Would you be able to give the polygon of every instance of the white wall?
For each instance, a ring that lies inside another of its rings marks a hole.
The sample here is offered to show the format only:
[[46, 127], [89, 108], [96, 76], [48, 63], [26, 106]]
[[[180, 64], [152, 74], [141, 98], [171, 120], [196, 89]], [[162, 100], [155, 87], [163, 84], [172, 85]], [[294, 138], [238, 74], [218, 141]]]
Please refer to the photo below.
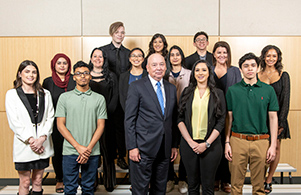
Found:
[[124, 21], [126, 28], [126, 34], [135, 36], [146, 35], [152, 35], [158, 32], [168, 35], [192, 35], [196, 32], [202, 30], [206, 31], [209, 35], [228, 36], [244, 36], [289, 35], [301, 35], [301, 20], [299, 8], [301, 7], [301, 0], [291, 0], [287, 1], [279, 0], [188, 0], [153, 0], [149, 1], [139, 0], [52, 0], [0, 0], [0, 36], [107, 36], [110, 23], [117, 21]]

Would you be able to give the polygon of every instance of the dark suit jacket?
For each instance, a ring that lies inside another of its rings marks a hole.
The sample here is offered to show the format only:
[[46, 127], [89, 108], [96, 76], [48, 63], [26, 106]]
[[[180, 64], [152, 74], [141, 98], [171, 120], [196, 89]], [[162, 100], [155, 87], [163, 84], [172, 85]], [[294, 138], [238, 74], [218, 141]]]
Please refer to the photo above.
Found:
[[119, 52], [120, 58], [120, 67], [117, 67], [116, 64], [116, 49], [112, 42], [109, 44], [101, 47], [105, 52], [107, 56], [109, 65], [110, 72], [111, 71], [116, 74], [117, 78], [119, 79], [120, 74], [127, 71], [129, 68], [129, 56], [130, 50], [126, 48], [122, 45], [120, 47], [120, 54]]
[[[121, 105], [123, 110], [125, 110], [125, 104], [127, 96], [128, 89], [129, 87], [129, 83], [128, 85], [130, 75], [130, 71], [131, 70], [127, 71], [121, 74], [119, 80], [119, 97], [120, 103]], [[148, 71], [144, 70], [143, 69], [142, 78], [146, 76], [147, 76], [147, 72]]]
[[[192, 68], [195, 62], [199, 60], [200, 60], [199, 54], [196, 52], [194, 53], [189, 56], [185, 58], [185, 65], [187, 69], [192, 70]], [[206, 61], [208, 61], [211, 65], [212, 67], [213, 63], [213, 57], [212, 53], [211, 53], [207, 51], [206, 56]]]
[[[222, 114], [220, 117], [216, 117], [215, 114], [214, 106], [215, 100], [214, 100], [212, 92], [211, 91], [210, 96], [208, 104], [208, 126], [207, 133], [205, 139], [206, 140], [208, 139], [214, 129], [215, 129], [221, 133], [221, 132], [224, 128], [226, 113], [226, 105], [225, 98], [223, 93], [221, 89], [216, 89], [219, 98], [221, 103], [221, 108]], [[194, 92], [188, 99], [185, 106], [186, 110], [185, 110], [184, 114], [178, 116], [178, 123], [183, 122], [184, 122], [185, 125], [191, 137], [193, 137], [192, 134], [191, 115], [192, 117], [192, 104], [194, 96]], [[191, 149], [186, 141], [182, 136], [180, 144], [181, 150], [186, 149], [186, 150]], [[216, 142], [220, 142], [220, 136], [212, 143], [213, 144]], [[184, 93], [187, 88], [181, 93], [184, 94]]]
[[165, 113], [163, 116], [156, 93], [148, 76], [147, 76], [139, 80], [132, 82], [129, 87], [125, 110], [125, 133], [127, 150], [138, 148], [140, 152], [150, 157], [156, 157], [161, 145], [164, 134], [165, 136], [165, 157], [170, 159], [171, 153], [171, 147], [177, 147], [177, 138], [173, 134], [177, 133], [176, 122], [177, 106], [176, 87], [163, 79], [166, 100]]

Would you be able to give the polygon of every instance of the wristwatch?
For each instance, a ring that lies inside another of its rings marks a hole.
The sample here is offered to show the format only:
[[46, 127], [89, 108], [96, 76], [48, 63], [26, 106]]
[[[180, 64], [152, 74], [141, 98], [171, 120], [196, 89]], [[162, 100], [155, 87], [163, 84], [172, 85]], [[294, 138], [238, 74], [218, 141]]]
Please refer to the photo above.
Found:
[[205, 144], [206, 144], [206, 148], [208, 148], [212, 145], [206, 141]]

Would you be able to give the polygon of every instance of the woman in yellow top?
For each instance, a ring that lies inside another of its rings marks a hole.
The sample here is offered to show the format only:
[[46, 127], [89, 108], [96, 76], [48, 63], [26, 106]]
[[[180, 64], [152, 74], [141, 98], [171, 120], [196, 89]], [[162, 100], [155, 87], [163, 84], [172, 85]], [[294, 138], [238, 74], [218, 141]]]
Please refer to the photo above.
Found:
[[193, 66], [191, 75], [189, 85], [182, 93], [179, 106], [179, 111], [178, 126], [182, 135], [180, 146], [180, 152], [187, 173], [188, 189], [189, 194], [199, 194], [200, 183], [202, 180], [202, 194], [214, 194], [214, 190], [215, 174], [222, 156], [223, 152], [221, 144], [220, 133], [224, 126], [226, 111], [226, 105], [223, 92], [215, 87], [214, 76], [213, 76], [210, 64], [204, 60], [199, 60]]

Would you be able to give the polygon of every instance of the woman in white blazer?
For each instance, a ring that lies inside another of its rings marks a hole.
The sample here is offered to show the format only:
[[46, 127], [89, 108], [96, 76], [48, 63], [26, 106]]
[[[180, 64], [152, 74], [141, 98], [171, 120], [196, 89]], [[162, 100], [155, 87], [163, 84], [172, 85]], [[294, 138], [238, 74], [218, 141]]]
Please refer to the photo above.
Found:
[[54, 154], [53, 147], [51, 138], [52, 128], [54, 117], [54, 112], [50, 92], [42, 88], [39, 82], [40, 78], [38, 67], [33, 61], [25, 60], [20, 65], [14, 83], [14, 89], [10, 89], [6, 94], [5, 104], [8, 121], [10, 127], [14, 133], [13, 158], [15, 164], [15, 168], [18, 172], [19, 176], [19, 194], [29, 194], [30, 178], [32, 173], [32, 195], [43, 194], [42, 184], [42, 180], [44, 169], [49, 166], [49, 158]]

